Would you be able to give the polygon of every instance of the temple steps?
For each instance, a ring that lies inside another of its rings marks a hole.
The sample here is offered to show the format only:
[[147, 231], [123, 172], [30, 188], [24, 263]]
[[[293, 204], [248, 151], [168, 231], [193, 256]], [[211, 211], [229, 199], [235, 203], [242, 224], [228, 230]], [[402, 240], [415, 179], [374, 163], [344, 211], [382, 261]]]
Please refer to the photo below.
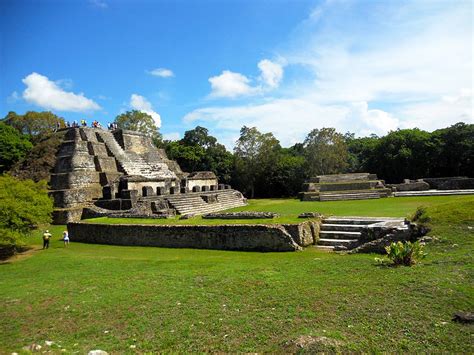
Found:
[[395, 192], [393, 193], [395, 197], [405, 197], [428, 196], [438, 196], [461, 195], [469, 195], [474, 194], [474, 189], [465, 189], [461, 190], [433, 190], [419, 191], [415, 191]]
[[361, 234], [361, 232], [352, 232], [354, 231], [348, 232], [349, 231], [339, 230], [325, 231], [321, 230], [320, 233], [320, 238], [324, 238], [341, 240], [348, 239], [356, 239], [360, 238]]
[[354, 232], [358, 232], [365, 227], [364, 226], [364, 225], [357, 224], [351, 225], [353, 224], [338, 224], [329, 223], [321, 225], [321, 231], [337, 231]]
[[320, 201], [331, 201], [348, 200], [371, 199], [379, 199], [381, 195], [377, 192], [360, 192], [358, 193], [320, 193], [319, 198], [320, 196]]

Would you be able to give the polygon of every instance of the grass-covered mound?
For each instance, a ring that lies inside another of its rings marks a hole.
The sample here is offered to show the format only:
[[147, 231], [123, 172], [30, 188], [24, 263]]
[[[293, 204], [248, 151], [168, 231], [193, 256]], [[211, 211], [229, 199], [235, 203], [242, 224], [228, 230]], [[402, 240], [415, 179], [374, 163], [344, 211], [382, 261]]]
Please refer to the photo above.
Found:
[[229, 210], [230, 211], [250, 211], [275, 212], [281, 216], [271, 219], [203, 219], [201, 216], [180, 220], [178, 216], [174, 218], [162, 219], [122, 218], [111, 218], [103, 217], [86, 220], [86, 222], [97, 223], [124, 224], [162, 224], [195, 225], [238, 224], [266, 224], [277, 223], [281, 224], [302, 222], [298, 215], [305, 212], [318, 212], [324, 215], [349, 216], [399, 217], [409, 217], [418, 206], [422, 205], [427, 207], [442, 205], [448, 203], [462, 203], [466, 201], [472, 201], [474, 197], [470, 196], [425, 196], [421, 197], [390, 198], [350, 201], [335, 201], [321, 202], [317, 201], [307, 202], [302, 202], [296, 199], [261, 199], [249, 200], [249, 205]]
[[[458, 199], [441, 198], [436, 202], [423, 199], [412, 200], [413, 207], [396, 213], [412, 214], [418, 205], [424, 204], [431, 219], [432, 234], [441, 239], [426, 246], [427, 258], [415, 266], [394, 268], [378, 266], [373, 255], [343, 255], [322, 252], [311, 248], [295, 253], [266, 253], [108, 246], [73, 243], [66, 249], [59, 240], [63, 226], [53, 227], [54, 239], [50, 250], [34, 252], [31, 257], [0, 266], [0, 352], [10, 353], [35, 342], [44, 346], [44, 340], [53, 341], [69, 352], [84, 353], [92, 349], [102, 349], [110, 352], [145, 351], [184, 352], [197, 351], [283, 352], [296, 350], [293, 339], [314, 339], [305, 343], [308, 351], [417, 352], [473, 352], [472, 340], [473, 326], [450, 321], [455, 311], [470, 311], [474, 302], [473, 257], [474, 197]], [[365, 201], [349, 202], [355, 209], [346, 212], [353, 215], [365, 209]], [[339, 202], [333, 210], [344, 211], [346, 202]], [[268, 201], [267, 206], [274, 203], [275, 209], [284, 209], [278, 201]], [[32, 242], [38, 247], [41, 242], [39, 233]], [[375, 210], [371, 215], [388, 215]]]

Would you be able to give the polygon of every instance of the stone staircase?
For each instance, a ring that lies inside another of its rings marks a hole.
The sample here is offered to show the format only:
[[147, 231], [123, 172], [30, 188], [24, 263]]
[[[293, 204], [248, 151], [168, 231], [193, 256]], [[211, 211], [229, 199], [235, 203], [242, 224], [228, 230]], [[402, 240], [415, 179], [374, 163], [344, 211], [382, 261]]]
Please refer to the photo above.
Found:
[[461, 195], [469, 195], [474, 194], [474, 189], [464, 189], [460, 190], [435, 190], [415, 191], [411, 191], [395, 192], [392, 194], [396, 197], [405, 197], [428, 196], [438, 196]]
[[317, 249], [329, 250], [333, 250], [336, 248], [345, 248], [349, 250], [354, 248], [361, 244], [359, 240], [361, 236], [361, 231], [368, 226], [376, 223], [390, 221], [399, 222], [403, 222], [403, 219], [393, 218], [350, 217], [330, 217], [323, 220], [320, 229], [320, 238], [317, 245]]
[[223, 191], [218, 191], [208, 194], [211, 195], [217, 195], [217, 202], [212, 203], [208, 203], [202, 198], [203, 194], [201, 193], [193, 193], [170, 195], [165, 196], [165, 198], [172, 207], [175, 208], [178, 213], [182, 215], [189, 214], [201, 215], [207, 213], [216, 212], [237, 207], [244, 206], [245, 203], [239, 192], [232, 190], [227, 190]]
[[137, 176], [143, 176], [147, 178], [176, 178], [175, 174], [169, 170], [167, 164], [163, 162], [159, 162], [149, 163], [143, 159], [140, 155], [130, 152], [126, 152], [119, 144], [111, 132], [109, 131], [98, 129], [96, 133], [98, 140], [104, 143], [110, 151], [117, 161], [122, 171], [128, 175]]
[[349, 200], [372, 199], [379, 199], [381, 196], [378, 191], [372, 191], [361, 191], [355, 192], [357, 191], [351, 192], [352, 191], [344, 192], [345, 191], [327, 193], [321, 192], [319, 195], [320, 201], [334, 201]]

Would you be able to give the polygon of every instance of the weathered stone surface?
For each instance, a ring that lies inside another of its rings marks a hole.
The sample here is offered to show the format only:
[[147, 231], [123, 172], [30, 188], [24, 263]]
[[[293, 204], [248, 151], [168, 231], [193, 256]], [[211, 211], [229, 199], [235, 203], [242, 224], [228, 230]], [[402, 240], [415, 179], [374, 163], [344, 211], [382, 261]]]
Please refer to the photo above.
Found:
[[399, 184], [394, 184], [388, 185], [389, 187], [394, 188], [398, 191], [424, 191], [429, 190], [430, 187], [429, 184], [423, 181], [410, 181], [405, 183]]
[[105, 172], [117, 172], [118, 170], [115, 158], [106, 156], [105, 157], [101, 157], [95, 156], [94, 158], [94, 162], [96, 171]]
[[278, 214], [271, 212], [260, 212], [246, 211], [244, 212], [221, 212], [204, 214], [201, 218], [208, 219], [261, 219], [274, 218], [279, 216]]
[[193, 192], [200, 192], [201, 190], [200, 186], [194, 186], [192, 189]]
[[320, 213], [316, 212], [305, 212], [298, 215], [298, 218], [318, 218], [323, 216]]
[[228, 250], [267, 251], [293, 251], [302, 249], [282, 225], [240, 225], [198, 226], [176, 225], [171, 226], [161, 225], [134, 225], [116, 224], [112, 225], [102, 224], [94, 224], [73, 222], [68, 224], [68, 229], [72, 241], [104, 244], [149, 246], [181, 248], [215, 249]]
[[[297, 224], [284, 224], [282, 225], [288, 233], [292, 236], [294, 241], [300, 246], [305, 247], [311, 245], [315, 243], [315, 237], [314, 233], [313, 224], [318, 224], [315, 222], [304, 222]], [[317, 237], [316, 240], [317, 242]]]
[[93, 186], [89, 187], [85, 187], [77, 189], [55, 190], [48, 193], [53, 198], [54, 206], [61, 208], [66, 208], [81, 204], [85, 201], [89, 201], [96, 198], [100, 198], [102, 195], [101, 186]]
[[142, 189], [142, 196], [144, 197], [153, 196], [155, 195], [153, 187], [149, 186], [143, 186]]
[[52, 174], [50, 182], [51, 189], [56, 190], [61, 190], [90, 185], [95, 184], [99, 184], [100, 180], [100, 174], [95, 171], [81, 171], [79, 170], [68, 173]]
[[453, 320], [457, 322], [464, 323], [473, 323], [474, 321], [474, 312], [458, 312], [454, 314]]
[[457, 177], [451, 177], [429, 178], [423, 178], [422, 180], [428, 183], [431, 189], [447, 190], [466, 189], [474, 189], [474, 178], [470, 178], [463, 176], [459, 176]]
[[70, 172], [76, 170], [90, 170], [95, 171], [94, 157], [86, 153], [76, 153], [75, 155], [69, 156], [58, 157], [55, 165], [54, 172], [57, 173], [63, 173]]

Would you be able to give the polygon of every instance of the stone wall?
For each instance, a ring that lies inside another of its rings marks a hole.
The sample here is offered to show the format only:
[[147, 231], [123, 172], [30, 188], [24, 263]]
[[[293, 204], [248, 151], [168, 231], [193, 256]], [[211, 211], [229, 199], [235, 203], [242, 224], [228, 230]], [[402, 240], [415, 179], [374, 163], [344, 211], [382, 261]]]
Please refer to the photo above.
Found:
[[315, 233], [319, 230], [316, 222], [307, 221], [296, 225], [258, 225], [254, 224], [236, 225], [200, 225], [196, 226], [188, 225], [111, 224], [99, 224], [75, 222], [68, 224], [68, 229], [72, 242], [81, 242], [102, 244], [146, 246], [177, 248], [217, 249], [222, 250], [263, 251], [294, 251], [299, 250], [304, 246], [314, 244], [318, 237]]

